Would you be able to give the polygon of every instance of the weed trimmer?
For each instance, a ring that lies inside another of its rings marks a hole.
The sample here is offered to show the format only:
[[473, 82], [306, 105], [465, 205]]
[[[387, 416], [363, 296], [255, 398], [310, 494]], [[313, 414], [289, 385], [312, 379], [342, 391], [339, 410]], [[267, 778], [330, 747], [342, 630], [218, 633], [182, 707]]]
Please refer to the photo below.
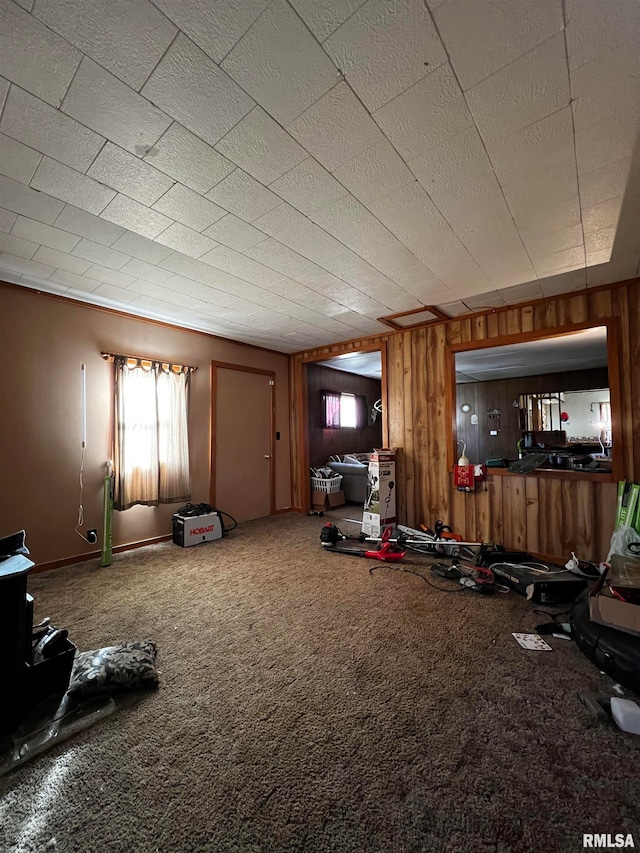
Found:
[[387, 562], [396, 562], [402, 560], [408, 552], [391, 539], [393, 527], [389, 526], [385, 529], [381, 538], [377, 547], [372, 550], [357, 550], [338, 547], [338, 542], [345, 541], [357, 541], [363, 543], [368, 540], [364, 534], [351, 535], [343, 534], [336, 525], [327, 522], [321, 530], [320, 539], [323, 546], [330, 552], [346, 554], [351, 556], [362, 557]]

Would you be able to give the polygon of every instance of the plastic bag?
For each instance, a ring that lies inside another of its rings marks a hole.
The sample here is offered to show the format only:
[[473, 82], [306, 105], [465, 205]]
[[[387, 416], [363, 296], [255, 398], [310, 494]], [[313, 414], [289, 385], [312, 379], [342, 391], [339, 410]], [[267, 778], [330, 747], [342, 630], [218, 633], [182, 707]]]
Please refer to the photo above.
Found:
[[628, 548], [629, 544], [636, 542], [640, 542], [640, 534], [632, 526], [620, 526], [614, 530], [611, 538], [610, 549], [606, 559], [607, 563], [609, 563], [613, 555], [627, 556], [631, 553]]

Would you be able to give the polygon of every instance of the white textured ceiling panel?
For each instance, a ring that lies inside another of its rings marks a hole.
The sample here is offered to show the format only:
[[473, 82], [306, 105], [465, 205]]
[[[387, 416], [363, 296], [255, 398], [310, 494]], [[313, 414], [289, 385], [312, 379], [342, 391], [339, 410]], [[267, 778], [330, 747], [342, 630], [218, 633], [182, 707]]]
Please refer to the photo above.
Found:
[[222, 68], [279, 122], [286, 125], [307, 109], [336, 83], [337, 69], [286, 0], [274, 0], [223, 61]]
[[71, 117], [134, 154], [139, 154], [142, 149], [155, 143], [172, 122], [170, 118], [111, 74], [85, 56], [62, 103], [62, 111]]
[[248, 115], [239, 122], [216, 144], [216, 150], [264, 184], [268, 184], [274, 181], [307, 158], [307, 152], [272, 118], [261, 107], [255, 107]]
[[508, 66], [479, 83], [466, 92], [466, 96], [474, 119], [484, 140], [491, 141], [525, 127], [570, 104], [570, 92], [564, 38], [564, 33], [559, 33]]
[[402, 156], [409, 160], [455, 135], [472, 124], [471, 114], [451, 66], [444, 64], [392, 101], [374, 113], [375, 120]]
[[340, 71], [371, 112], [386, 104], [447, 60], [447, 56], [432, 19], [422, 0], [369, 0], [324, 43], [325, 48]]
[[41, 21], [134, 89], [140, 89], [176, 35], [177, 30], [149, 0], [43, 0], [38, 0], [34, 13]]
[[124, 194], [143, 204], [152, 205], [173, 186], [173, 179], [115, 145], [107, 143], [87, 171], [87, 175], [119, 192]]
[[640, 274], [640, 52], [640, 4], [635, 0], [473, 0], [94, 0], [0, 0], [0, 274], [9, 281], [145, 316], [152, 316], [287, 352], [386, 330], [377, 317], [434, 303], [455, 314], [572, 291]]
[[19, 88], [13, 85], [8, 94], [0, 122], [0, 130], [7, 135], [73, 168], [83, 171], [90, 165], [104, 144], [104, 138], [73, 119]]
[[475, 0], [471, 3], [461, 0], [450, 0], [437, 8], [434, 17], [456, 73], [464, 90], [468, 90], [501, 69], [507, 66], [563, 29], [562, 0]]
[[156, 6], [160, 9], [188, 36], [207, 54], [216, 62], [220, 63], [235, 44], [249, 28], [267, 6], [270, 0], [214, 0], [154, 0]]
[[289, 132], [324, 166], [331, 171], [378, 142], [382, 141], [382, 134], [370, 115], [346, 83], [342, 81], [288, 126]]
[[[254, 102], [232, 79], [183, 34], [179, 34], [141, 90], [142, 95], [212, 146], [254, 107]], [[148, 141], [155, 142], [158, 138]]]
[[10, 0], [0, 0], [0, 74], [19, 86], [58, 108], [83, 55], [68, 43]]

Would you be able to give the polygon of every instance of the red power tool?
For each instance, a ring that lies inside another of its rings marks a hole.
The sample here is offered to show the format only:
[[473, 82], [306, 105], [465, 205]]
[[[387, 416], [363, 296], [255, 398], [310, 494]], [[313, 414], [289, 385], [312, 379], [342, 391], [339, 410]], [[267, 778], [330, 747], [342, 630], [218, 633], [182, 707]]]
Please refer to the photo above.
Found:
[[390, 540], [394, 529], [389, 525], [383, 532], [380, 545], [375, 550], [355, 550], [337, 547], [338, 541], [354, 541], [363, 542], [367, 540], [364, 534], [350, 535], [343, 534], [336, 525], [327, 522], [321, 530], [320, 538], [323, 546], [331, 552], [372, 559], [387, 562], [397, 562], [403, 559], [407, 553], [406, 549], [400, 547]]

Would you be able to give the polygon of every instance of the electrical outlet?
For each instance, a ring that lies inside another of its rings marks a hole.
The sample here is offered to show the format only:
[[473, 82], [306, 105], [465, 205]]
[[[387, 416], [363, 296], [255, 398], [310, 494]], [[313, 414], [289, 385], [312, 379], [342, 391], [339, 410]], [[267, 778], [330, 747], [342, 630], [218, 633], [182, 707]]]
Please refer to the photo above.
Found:
[[92, 529], [87, 532], [86, 540], [90, 544], [96, 544], [98, 540], [98, 536], [97, 529]]

